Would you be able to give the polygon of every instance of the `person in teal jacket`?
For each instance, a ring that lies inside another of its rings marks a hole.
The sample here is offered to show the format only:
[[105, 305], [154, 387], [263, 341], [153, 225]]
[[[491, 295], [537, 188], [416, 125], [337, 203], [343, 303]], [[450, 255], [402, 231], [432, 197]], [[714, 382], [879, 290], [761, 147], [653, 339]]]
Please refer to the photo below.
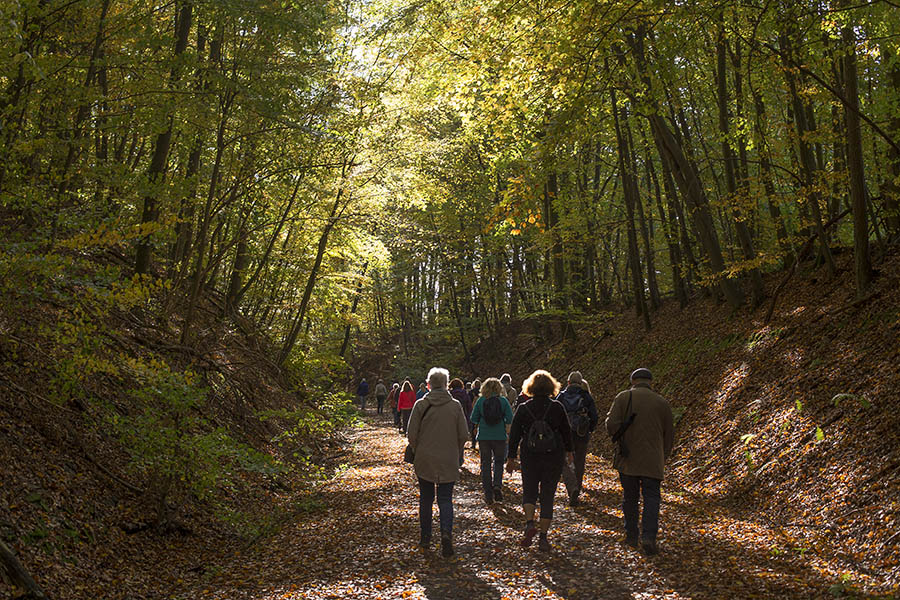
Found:
[[491, 505], [494, 500], [502, 501], [502, 488], [503, 468], [507, 453], [507, 430], [513, 419], [511, 405], [505, 396], [503, 384], [496, 378], [489, 378], [482, 383], [479, 396], [472, 410], [471, 417], [472, 426], [477, 427], [477, 436], [481, 460], [481, 475], [486, 505]]

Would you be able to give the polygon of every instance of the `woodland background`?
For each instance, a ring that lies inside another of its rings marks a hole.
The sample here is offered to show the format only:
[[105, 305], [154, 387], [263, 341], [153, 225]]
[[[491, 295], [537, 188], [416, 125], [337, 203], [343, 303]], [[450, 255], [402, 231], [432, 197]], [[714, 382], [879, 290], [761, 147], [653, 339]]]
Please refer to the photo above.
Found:
[[[633, 361], [654, 367], [681, 417], [680, 434], [697, 452], [676, 467], [681, 478], [709, 470], [709, 489], [737, 487], [756, 499], [749, 505], [772, 518], [778, 504], [788, 525], [836, 505], [824, 540], [849, 563], [847, 584], [883, 593], [896, 583], [898, 458], [893, 390], [897, 381], [897, 246], [900, 234], [900, 8], [895, 2], [565, 1], [248, 1], [4, 0], [0, 3], [0, 411], [3, 474], [0, 492], [0, 541], [42, 581], [90, 587], [110, 550], [146, 534], [139, 564], [177, 535], [258, 539], [304, 509], [307, 496], [342, 456], [345, 427], [356, 419], [347, 395], [358, 376], [421, 377], [433, 362], [474, 378], [490, 364], [521, 379], [531, 368], [552, 365], [561, 377], [574, 359], [606, 397], [621, 385]], [[11, 591], [32, 585], [13, 575]]]

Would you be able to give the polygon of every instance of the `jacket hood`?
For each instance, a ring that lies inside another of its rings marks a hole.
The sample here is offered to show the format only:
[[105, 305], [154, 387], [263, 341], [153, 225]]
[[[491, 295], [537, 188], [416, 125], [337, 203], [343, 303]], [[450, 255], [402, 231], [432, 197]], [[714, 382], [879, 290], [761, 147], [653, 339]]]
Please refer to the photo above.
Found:
[[438, 406], [455, 400], [447, 390], [442, 389], [438, 390], [431, 390], [423, 397], [426, 399], [434, 406]]
[[573, 399], [577, 397], [582, 396], [584, 392], [583, 388], [576, 384], [576, 385], [571, 384], [563, 390], [562, 395], [567, 398], [571, 398]]

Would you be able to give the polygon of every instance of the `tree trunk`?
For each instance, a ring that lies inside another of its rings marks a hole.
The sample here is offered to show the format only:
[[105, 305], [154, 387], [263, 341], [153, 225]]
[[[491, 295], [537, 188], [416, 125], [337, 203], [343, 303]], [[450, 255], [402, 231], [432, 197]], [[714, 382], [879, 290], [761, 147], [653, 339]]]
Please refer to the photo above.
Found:
[[643, 317], [644, 328], [649, 331], [652, 327], [644, 293], [644, 284], [635, 228], [634, 215], [637, 192], [633, 171], [633, 163], [624, 130], [624, 121], [628, 118], [627, 109], [623, 107], [619, 108], [616, 99], [615, 89], [611, 89], [610, 94], [618, 151], [618, 166], [623, 185], [623, 194], [626, 208], [627, 222], [628, 254], [637, 314]]
[[852, 26], [845, 26], [842, 30], [842, 38], [845, 53], [843, 58], [845, 104], [845, 115], [847, 134], [847, 159], [850, 183], [850, 193], [854, 222], [854, 248], [856, 287], [856, 298], [864, 297], [871, 286], [873, 276], [870, 257], [868, 224], [866, 212], [866, 194], [864, 176], [863, 153], [858, 105], [859, 105], [856, 55], [856, 38]]
[[[808, 206], [812, 214], [814, 227], [819, 241], [819, 249], [820, 255], [825, 263], [829, 276], [833, 278], [836, 274], [836, 268], [824, 229], [819, 202], [821, 196], [815, 191], [816, 179], [816, 160], [812, 149], [806, 139], [810, 131], [805, 107], [798, 93], [796, 79], [788, 64], [785, 73], [791, 99], [791, 106], [797, 133], [800, 161], [804, 175], [807, 190]], [[792, 43], [788, 34], [782, 33], [781, 38], [781, 43], [784, 50], [788, 55], [792, 55]]]
[[8, 580], [15, 586], [24, 589], [27, 595], [26, 597], [35, 600], [47, 600], [48, 596], [43, 591], [19, 561], [11, 549], [0, 538], [0, 574], [4, 575], [0, 580]]
[[[748, 200], [743, 182], [739, 193], [736, 176], [737, 162], [729, 138], [729, 124], [730, 118], [728, 106], [729, 100], [727, 82], [727, 43], [724, 32], [724, 24], [720, 22], [720, 30], [716, 41], [717, 63], [717, 97], [719, 129], [722, 136], [721, 144], [728, 197], [728, 203], [731, 209], [735, 228], [744, 260], [752, 262], [756, 257], [751, 234], [740, 205], [744, 200]], [[763, 301], [764, 289], [761, 273], [757, 267], [753, 267], [748, 271], [751, 284], [751, 303], [755, 308]]]
[[[698, 234], [707, 256], [712, 273], [732, 309], [737, 309], [743, 304], [744, 298], [740, 286], [725, 273], [725, 264], [709, 205], [702, 183], [695, 168], [685, 155], [683, 148], [667, 125], [652, 99], [652, 105], [647, 115], [657, 148], [664, 161], [668, 161], [669, 167], [676, 182], [690, 208]], [[652, 89], [650, 80], [647, 74], [643, 46], [644, 27], [640, 27], [636, 35], [629, 40], [634, 50], [639, 70], [644, 80], [644, 86], [648, 94], [652, 98]]]
[[319, 240], [315, 258], [309, 274], [300, 305], [294, 324], [285, 341], [279, 356], [278, 364], [284, 364], [292, 350], [300, 333], [309, 303], [327, 247], [329, 235], [338, 221], [336, 216], [345, 189], [340, 188], [337, 193], [325, 226]]
[[[174, 108], [167, 115], [167, 129], [157, 136], [151, 161], [146, 175], [150, 191], [144, 196], [141, 223], [145, 227], [157, 222], [159, 217], [159, 191], [158, 187], [165, 173], [174, 127]], [[189, 33], [191, 28], [193, 1], [189, 0], [176, 0], [176, 7], [174, 61], [170, 76], [170, 88], [174, 89], [180, 77], [180, 63], [179, 58], [187, 48]], [[135, 273], [144, 274], [149, 270], [152, 251], [152, 232], [144, 236], [138, 244], [135, 263]]]

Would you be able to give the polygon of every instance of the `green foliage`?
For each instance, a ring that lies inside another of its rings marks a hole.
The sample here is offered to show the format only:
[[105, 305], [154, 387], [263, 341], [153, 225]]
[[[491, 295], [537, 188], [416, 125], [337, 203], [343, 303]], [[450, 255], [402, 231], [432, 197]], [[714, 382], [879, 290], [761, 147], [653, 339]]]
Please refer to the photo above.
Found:
[[311, 406], [295, 409], [282, 409], [261, 411], [258, 416], [263, 421], [275, 419], [286, 422], [287, 426], [285, 430], [273, 438], [272, 442], [284, 450], [310, 475], [318, 477], [324, 474], [323, 466], [315, 461], [313, 444], [334, 437], [339, 431], [358, 422], [359, 416], [353, 404], [352, 398], [347, 392], [328, 392], [314, 389], [311, 393]]
[[206, 407], [206, 390], [199, 385], [193, 372], [173, 372], [168, 365], [153, 361], [144, 363], [132, 359], [127, 366], [137, 385], [130, 393], [137, 404], [137, 411], [126, 415], [112, 414], [107, 418], [131, 457], [131, 467], [150, 481], [158, 495], [163, 499], [173, 492], [189, 492], [199, 499], [208, 499], [220, 485], [232, 485], [239, 470], [273, 474], [278, 470], [270, 457], [234, 440], [221, 428], [212, 429], [201, 415]]

